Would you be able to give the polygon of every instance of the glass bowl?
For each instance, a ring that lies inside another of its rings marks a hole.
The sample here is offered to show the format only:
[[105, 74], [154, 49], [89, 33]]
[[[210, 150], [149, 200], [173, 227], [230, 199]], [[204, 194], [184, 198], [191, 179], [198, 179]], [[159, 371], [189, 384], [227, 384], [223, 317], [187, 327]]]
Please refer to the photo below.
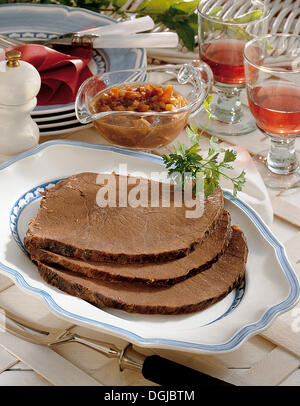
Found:
[[[187, 120], [199, 110], [207, 96], [211, 86], [213, 76], [209, 66], [202, 62], [196, 62], [191, 64], [177, 65], [168, 65], [153, 67], [109, 72], [91, 77], [83, 83], [78, 92], [75, 104], [76, 114], [79, 121], [84, 124], [93, 123], [99, 134], [111, 144], [128, 148], [141, 149], [150, 149], [163, 147], [174, 141], [187, 124]], [[179, 107], [170, 111], [166, 110], [158, 112], [149, 110], [145, 112], [135, 111], [130, 111], [123, 106], [121, 111], [112, 110], [97, 112], [96, 103], [100, 96], [113, 88], [124, 89], [152, 84], [164, 88], [172, 84], [175, 93], [184, 103], [179, 103]]]

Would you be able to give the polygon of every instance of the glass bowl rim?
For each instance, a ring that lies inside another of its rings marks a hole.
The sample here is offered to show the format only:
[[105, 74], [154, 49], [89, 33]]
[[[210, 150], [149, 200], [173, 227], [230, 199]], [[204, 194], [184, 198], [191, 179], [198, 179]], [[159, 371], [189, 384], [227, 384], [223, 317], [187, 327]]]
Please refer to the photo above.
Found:
[[[108, 111], [107, 114], [101, 113], [91, 113], [89, 106], [87, 106], [89, 114], [94, 117], [94, 120], [97, 120], [97, 115], [99, 115], [99, 119], [106, 116], [113, 115], [127, 115], [147, 117], [148, 116], [171, 116], [182, 113], [186, 113], [190, 110], [193, 111], [199, 105], [203, 104], [205, 97], [203, 100], [199, 99], [189, 103], [185, 106], [175, 110], [158, 112], [153, 111], [147, 112], [139, 112], [126, 110], [124, 111]], [[192, 63], [187, 63], [183, 64], [169, 64], [154, 66], [147, 66], [140, 68], [136, 68], [121, 70], [110, 71], [102, 73], [98, 75], [93, 76], [87, 79], [81, 86], [82, 88], [90, 81], [94, 80], [98, 78], [100, 79], [105, 75], [109, 75], [114, 73], [131, 72], [155, 71], [171, 69], [171, 68], [175, 69], [179, 71], [181, 67], [187, 66], [191, 66], [193, 67]], [[99, 92], [96, 96], [103, 92], [111, 87], [117, 87], [123, 84], [119, 83], [108, 87]], [[203, 92], [206, 93], [204, 86], [203, 88]], [[127, 82], [130, 84], [135, 82]], [[179, 83], [179, 85], [185, 85], [180, 83]], [[79, 88], [78, 95], [80, 92]]]
[[300, 35], [298, 34], [286, 33], [275, 33], [271, 34], [268, 34], [264, 36], [255, 38], [247, 42], [244, 48], [243, 53], [244, 59], [246, 62], [254, 67], [259, 70], [268, 73], [282, 73], [291, 75], [292, 74], [299, 74], [300, 72], [300, 66], [299, 68], [292, 71], [282, 70], [279, 68], [274, 68], [268, 67], [261, 65], [259, 65], [253, 62], [247, 57], [246, 52], [249, 47], [250, 46], [254, 43], [259, 41], [268, 39], [274, 37], [282, 37], [280, 38], [288, 37], [292, 37], [296, 38], [300, 41]]
[[236, 22], [232, 22], [224, 20], [225, 21], [220, 20], [202, 12], [201, 13], [200, 5], [202, 1], [200, 0], [197, 7], [197, 11], [199, 15], [207, 20], [212, 22], [217, 23], [224, 25], [239, 26], [244, 26], [248, 24], [253, 24], [257, 22], [263, 21], [268, 19], [270, 15], [270, 10], [267, 6], [266, 4], [259, 0], [255, 0], [255, 2], [261, 4], [263, 7], [264, 14], [259, 18], [253, 21], [251, 21], [247, 23]]

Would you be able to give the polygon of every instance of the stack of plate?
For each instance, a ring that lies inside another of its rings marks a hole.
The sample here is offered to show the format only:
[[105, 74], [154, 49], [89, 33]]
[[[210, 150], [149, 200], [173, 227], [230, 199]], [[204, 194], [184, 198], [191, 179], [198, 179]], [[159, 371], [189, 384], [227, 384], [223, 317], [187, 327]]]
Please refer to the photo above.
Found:
[[[116, 23], [117, 21], [109, 17], [83, 9], [64, 6], [32, 4], [28, 3], [24, 4], [18, 4], [12, 3], [10, 4], [0, 5], [0, 34], [5, 35], [11, 38], [28, 40], [29, 42], [31, 38], [46, 39], [65, 33], [77, 31], [92, 27]], [[42, 106], [37, 106], [31, 115], [39, 127], [41, 136], [53, 136], [76, 131], [88, 126], [80, 124], [76, 117], [74, 103], [69, 104]], [[145, 66], [147, 61], [145, 49], [95, 49], [93, 53], [93, 57], [88, 66], [94, 75], [100, 74], [104, 72], [116, 70], [137, 68]]]
[[59, 135], [65, 133], [72, 132], [87, 126], [82, 125], [77, 119], [75, 114], [74, 105], [67, 105], [62, 107], [58, 106], [46, 106], [38, 107], [33, 111], [32, 116], [34, 120], [37, 124], [40, 130], [40, 136]]

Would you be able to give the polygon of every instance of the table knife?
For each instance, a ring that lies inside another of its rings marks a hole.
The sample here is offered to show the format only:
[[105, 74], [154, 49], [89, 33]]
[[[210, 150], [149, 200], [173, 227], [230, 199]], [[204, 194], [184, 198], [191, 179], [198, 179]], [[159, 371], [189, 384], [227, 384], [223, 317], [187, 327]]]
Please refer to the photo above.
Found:
[[163, 32], [161, 33], [131, 34], [114, 34], [108, 35], [108, 34], [97, 36], [99, 35], [87, 34], [83, 35], [73, 34], [65, 34], [59, 37], [51, 39], [47, 42], [33, 39], [25, 43], [40, 44], [48, 47], [63, 46], [77, 47], [78, 46], [98, 48], [149, 48], [147, 47], [156, 48], [177, 48], [179, 41], [178, 35], [173, 32]]
[[70, 32], [47, 39], [37, 37], [31, 38], [12, 38], [4, 35], [0, 35], [0, 45], [6, 48], [8, 47], [32, 43], [48, 46], [54, 44], [67, 45], [71, 45], [73, 41], [79, 41], [78, 37], [85, 37], [85, 41], [90, 41], [93, 39], [103, 35], [128, 35], [151, 30], [156, 26], [153, 19], [149, 16], [138, 18], [134, 18], [123, 22], [119, 22], [115, 24], [109, 24], [102, 26], [94, 27], [74, 32]]

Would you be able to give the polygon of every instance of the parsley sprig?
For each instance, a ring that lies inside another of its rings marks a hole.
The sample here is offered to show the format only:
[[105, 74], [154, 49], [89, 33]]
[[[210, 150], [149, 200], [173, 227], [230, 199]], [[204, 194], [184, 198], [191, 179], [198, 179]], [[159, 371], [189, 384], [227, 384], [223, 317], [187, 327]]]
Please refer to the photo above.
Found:
[[[230, 176], [228, 172], [233, 169], [232, 163], [236, 160], [237, 154], [236, 150], [225, 149], [220, 146], [218, 142], [218, 138], [214, 136], [210, 138], [210, 147], [205, 157], [199, 145], [200, 138], [204, 132], [206, 127], [200, 131], [195, 125], [189, 125], [186, 130], [187, 134], [191, 141], [191, 146], [187, 146], [179, 141], [174, 148], [174, 153], [162, 155], [163, 162], [168, 170], [168, 177], [177, 184], [180, 188], [184, 189], [186, 185], [192, 182], [194, 192], [203, 190], [206, 197], [213, 193], [219, 186], [221, 176], [232, 182], [233, 188], [233, 195], [236, 196], [239, 191], [241, 191], [246, 181], [244, 169], [237, 177]], [[206, 100], [205, 106], [208, 116], [208, 123], [211, 117], [209, 109], [209, 105], [211, 97]]]

